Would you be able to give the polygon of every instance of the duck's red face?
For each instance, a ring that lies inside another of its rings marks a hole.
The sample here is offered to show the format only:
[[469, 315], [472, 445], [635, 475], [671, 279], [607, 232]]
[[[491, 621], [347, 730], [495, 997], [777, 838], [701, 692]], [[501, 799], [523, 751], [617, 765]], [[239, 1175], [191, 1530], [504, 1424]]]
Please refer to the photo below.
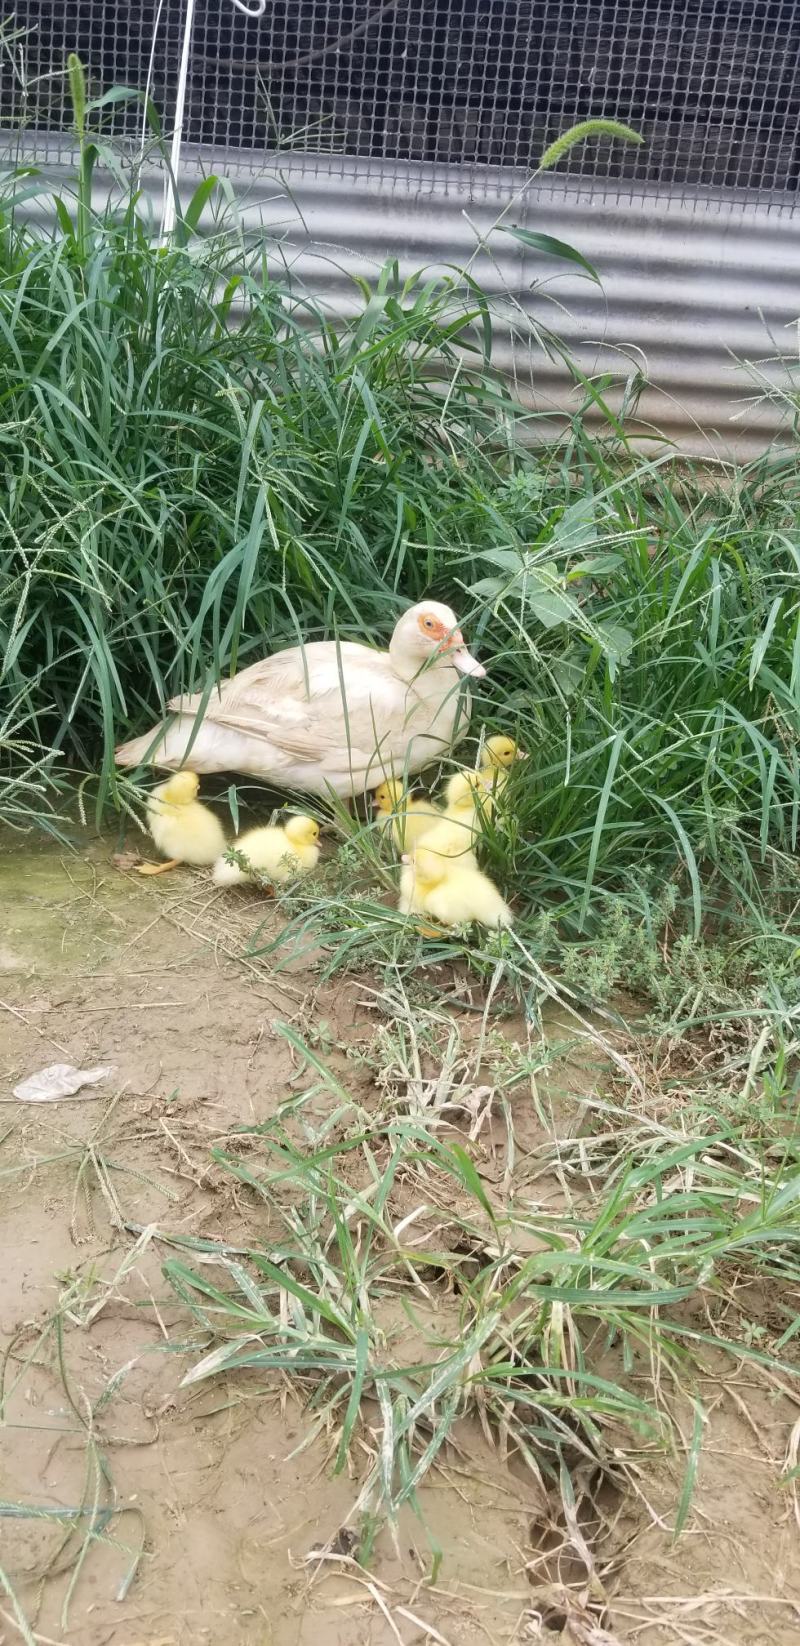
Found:
[[424, 638], [434, 644], [436, 650], [443, 651], [456, 647], [463, 647], [465, 643], [461, 631], [457, 629], [448, 629], [442, 620], [433, 613], [422, 611], [417, 618], [418, 626]]
[[485, 675], [485, 669], [467, 650], [463, 635], [457, 627], [449, 626], [435, 611], [427, 610], [423, 607], [417, 616], [417, 625], [421, 635], [434, 655], [446, 655], [446, 661], [461, 673], [481, 677]]

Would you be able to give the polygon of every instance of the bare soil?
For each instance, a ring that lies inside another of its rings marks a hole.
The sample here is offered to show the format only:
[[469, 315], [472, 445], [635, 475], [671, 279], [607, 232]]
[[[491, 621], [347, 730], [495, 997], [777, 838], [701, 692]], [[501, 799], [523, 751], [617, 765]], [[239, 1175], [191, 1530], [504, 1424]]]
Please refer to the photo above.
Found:
[[[681, 1483], [681, 1466], [654, 1449], [641, 1452], [638, 1492], [599, 1488], [597, 1524], [585, 1527], [609, 1601], [605, 1614], [580, 1603], [580, 1561], [547, 1526], [530, 1475], [500, 1454], [476, 1425], [463, 1424], [421, 1491], [421, 1507], [445, 1554], [435, 1583], [427, 1582], [431, 1555], [415, 1515], [402, 1520], [397, 1544], [382, 1533], [369, 1573], [353, 1563], [345, 1524], [358, 1488], [359, 1450], [344, 1474], [333, 1474], [332, 1446], [324, 1434], [303, 1447], [310, 1421], [298, 1389], [280, 1379], [246, 1374], [182, 1389], [190, 1319], [161, 1273], [168, 1238], [188, 1234], [246, 1244], [263, 1234], [263, 1211], [211, 1161], [211, 1149], [270, 1116], [297, 1082], [297, 1063], [275, 1020], [301, 1023], [324, 1041], [326, 1059], [368, 1107], [375, 1070], [346, 1056], [374, 1033], [374, 1019], [355, 982], [312, 995], [310, 980], [243, 963], [217, 894], [205, 878], [182, 871], [148, 882], [114, 863], [110, 844], [91, 842], [75, 856], [42, 842], [5, 838], [0, 859], [0, 1154], [1, 1206], [0, 1327], [5, 1354], [0, 1492], [1, 1566], [37, 1640], [80, 1646], [228, 1646], [409, 1646], [429, 1639], [457, 1646], [546, 1642], [780, 1646], [800, 1639], [798, 1532], [788, 1494], [778, 1483], [798, 1410], [798, 1396], [722, 1362], [702, 1393], [709, 1413], [698, 1484], [687, 1529], [676, 1543], [671, 1535]], [[12, 1085], [47, 1064], [64, 1061], [85, 1068], [111, 1062], [114, 1077], [75, 1100], [38, 1107], [13, 1100]], [[531, 1102], [513, 1098], [519, 1157], [530, 1165], [541, 1128]], [[486, 1173], [503, 1174], [505, 1145], [490, 1124], [479, 1140]], [[584, 1058], [563, 1066], [565, 1105], [594, 1078]], [[11, 1597], [0, 1601], [0, 1643], [19, 1641], [25, 1629]], [[237, 904], [244, 930], [265, 914], [254, 893]], [[577, 1584], [569, 1615], [558, 1600], [563, 1582]], [[543, 1197], [561, 1192], [555, 1179], [538, 1187]]]

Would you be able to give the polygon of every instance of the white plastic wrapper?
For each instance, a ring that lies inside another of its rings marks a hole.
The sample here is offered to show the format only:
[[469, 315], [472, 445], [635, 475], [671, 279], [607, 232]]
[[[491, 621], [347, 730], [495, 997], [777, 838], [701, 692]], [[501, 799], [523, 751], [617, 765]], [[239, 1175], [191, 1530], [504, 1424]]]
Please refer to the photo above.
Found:
[[54, 1064], [39, 1071], [13, 1088], [13, 1096], [21, 1102], [41, 1103], [57, 1101], [76, 1096], [84, 1087], [96, 1085], [114, 1072], [113, 1066], [101, 1066], [88, 1070], [80, 1070], [69, 1064]]

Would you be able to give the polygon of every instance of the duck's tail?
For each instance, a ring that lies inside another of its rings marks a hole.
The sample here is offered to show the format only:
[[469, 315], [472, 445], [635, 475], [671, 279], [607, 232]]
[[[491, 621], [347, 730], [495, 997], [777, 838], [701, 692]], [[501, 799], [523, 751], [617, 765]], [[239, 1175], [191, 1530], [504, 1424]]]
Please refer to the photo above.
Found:
[[120, 745], [115, 749], [115, 762], [118, 767], [133, 768], [145, 763], [154, 764], [167, 768], [176, 766], [179, 762], [171, 760], [167, 757], [163, 738], [158, 740], [157, 728], [153, 728], [149, 732]]
[[146, 733], [119, 746], [114, 753], [117, 766], [130, 768], [145, 764], [169, 770], [177, 770], [190, 758], [191, 768], [199, 772], [220, 770], [218, 761], [209, 758], [209, 740], [204, 723], [196, 727], [194, 721], [178, 716], [167, 725], [154, 726]]
[[212, 875], [213, 882], [218, 886], [225, 887], [242, 882], [246, 877], [240, 866], [233, 862], [228, 861], [225, 857], [221, 857], [213, 864]]
[[178, 714], [169, 724], [152, 727], [148, 732], [121, 745], [115, 751], [116, 765], [129, 768], [145, 764], [174, 771], [186, 763], [196, 772], [206, 774], [226, 770], [251, 771], [252, 765], [249, 738], [203, 720], [198, 726], [195, 717]]

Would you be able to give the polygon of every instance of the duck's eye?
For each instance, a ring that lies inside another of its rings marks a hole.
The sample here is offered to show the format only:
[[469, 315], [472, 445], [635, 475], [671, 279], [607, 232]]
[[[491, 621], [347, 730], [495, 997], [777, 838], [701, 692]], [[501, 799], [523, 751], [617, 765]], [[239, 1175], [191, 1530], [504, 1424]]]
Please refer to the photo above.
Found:
[[434, 627], [434, 622], [432, 618], [428, 617], [424, 619], [425, 626], [428, 630], [432, 630]]

